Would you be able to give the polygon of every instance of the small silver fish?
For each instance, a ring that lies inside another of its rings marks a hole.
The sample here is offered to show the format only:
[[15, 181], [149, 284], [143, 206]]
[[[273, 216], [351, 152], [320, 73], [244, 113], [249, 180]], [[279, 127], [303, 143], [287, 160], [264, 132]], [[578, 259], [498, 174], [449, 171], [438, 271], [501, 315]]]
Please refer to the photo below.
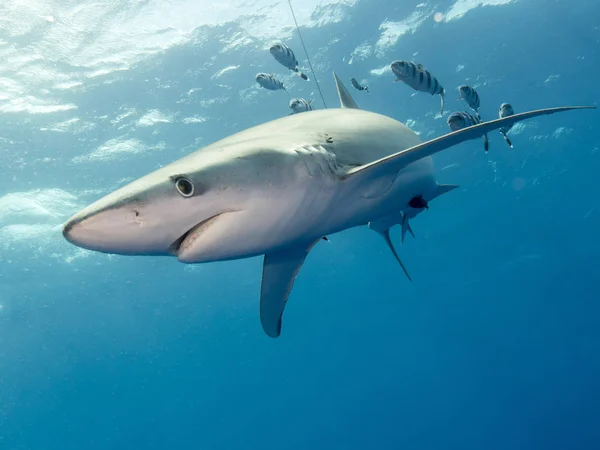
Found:
[[432, 95], [440, 95], [441, 103], [441, 109], [440, 114], [443, 115], [444, 105], [444, 98], [445, 90], [436, 78], [420, 64], [415, 64], [415, 63], [403, 60], [397, 60], [391, 63], [391, 69], [397, 78], [394, 82], [403, 82], [413, 89], [418, 91], [430, 93]]
[[[465, 112], [452, 112], [448, 117], [447, 122], [451, 130], [455, 131], [481, 123], [481, 119], [470, 114]], [[489, 146], [489, 142], [487, 134], [484, 134], [483, 138], [484, 140], [484, 148], [487, 153]]]
[[276, 79], [272, 74], [258, 73], [256, 76], [256, 80], [260, 86], [266, 89], [271, 90], [284, 90], [287, 94], [287, 91], [281, 81]]
[[312, 106], [312, 99], [308, 101], [302, 98], [292, 98], [289, 103], [289, 107], [293, 112], [289, 114], [295, 114], [303, 112], [315, 110]]
[[465, 100], [468, 105], [477, 115], [480, 119], [479, 111], [480, 103], [480, 99], [478, 94], [475, 89], [470, 86], [466, 85], [462, 85], [458, 87], [459, 95], [458, 100]]
[[368, 86], [366, 85], [361, 85], [355, 78], [351, 78], [351, 80], [350, 80], [352, 84], [357, 90], [361, 91], [365, 90], [368, 94], [369, 93]]
[[308, 81], [308, 77], [297, 68], [299, 64], [295, 56], [293, 51], [286, 45], [282, 43], [275, 43], [270, 46], [270, 52], [277, 61], [285, 67], [291, 70], [297, 74], [303, 79]]
[[[507, 103], [502, 103], [499, 109], [499, 113], [498, 114], [499, 118], [503, 118], [509, 116], [514, 115], [514, 111], [512, 106]], [[500, 132], [503, 136], [508, 145], [513, 149], [513, 145], [511, 141], [508, 137], [507, 134], [512, 127], [512, 125], [509, 127], [503, 127], [499, 129]]]

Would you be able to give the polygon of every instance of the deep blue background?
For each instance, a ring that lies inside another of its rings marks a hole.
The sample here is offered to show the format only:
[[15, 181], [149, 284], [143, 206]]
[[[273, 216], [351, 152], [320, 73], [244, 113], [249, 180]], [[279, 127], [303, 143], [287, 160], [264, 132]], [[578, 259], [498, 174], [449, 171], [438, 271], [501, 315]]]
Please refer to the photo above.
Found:
[[[461, 188], [437, 200], [411, 224], [418, 238], [409, 237], [399, 250], [415, 281], [409, 284], [379, 236], [365, 228], [347, 230], [314, 247], [299, 275], [285, 313], [281, 338], [274, 340], [264, 336], [257, 316], [261, 258], [188, 267], [171, 259], [92, 256], [67, 264], [52, 258], [34, 257], [16, 244], [0, 257], [0, 286], [4, 307], [0, 312], [0, 450], [151, 449], [515, 449], [596, 449], [600, 440], [600, 284], [598, 111], [583, 111], [530, 120], [522, 133], [513, 136], [514, 149], [509, 149], [498, 132], [491, 136], [490, 154], [484, 154], [481, 141], [468, 142], [434, 157], [440, 182], [460, 184]], [[441, 79], [447, 90], [446, 110], [465, 109], [455, 96], [455, 86], [478, 79], [484, 120], [494, 118], [500, 103], [510, 101], [517, 111], [572, 104], [597, 104], [600, 95], [599, 2], [521, 1], [502, 6], [478, 7], [459, 20], [436, 24], [431, 17], [413, 34], [404, 35], [382, 58], [372, 57], [347, 65], [350, 54], [361, 42], [376, 43], [382, 19], [401, 20], [410, 14], [417, 2], [398, 7], [390, 1], [360, 1], [340, 23], [302, 30], [309, 52], [320, 52], [318, 76], [329, 106], [337, 105], [331, 72], [367, 79], [372, 93], [355, 93], [358, 105], [402, 120], [414, 119], [424, 138], [448, 132], [444, 119], [433, 119], [440, 101], [392, 82], [391, 73], [380, 77], [368, 74], [395, 59], [412, 59], [412, 53]], [[211, 37], [201, 45], [186, 44], [140, 64], [114, 82], [83, 93], [66, 93], [64, 101], [77, 103], [79, 117], [116, 116], [121, 106], [208, 115], [209, 122], [192, 127], [176, 123], [132, 130], [131, 136], [144, 141], [165, 140], [167, 150], [137, 156], [134, 163], [72, 164], [70, 159], [115, 137], [102, 124], [84, 136], [85, 144], [76, 145], [81, 136], [41, 133], [35, 118], [7, 114], [4, 136], [27, 137], [29, 163], [17, 169], [14, 156], [4, 152], [0, 192], [25, 191], [34, 187], [70, 190], [112, 186], [124, 177], [136, 177], [188, 153], [197, 137], [202, 145], [257, 123], [287, 114], [286, 94], [260, 92], [249, 102], [240, 102], [235, 92], [251, 86], [256, 71], [278, 71], [267, 52], [245, 49], [219, 53], [219, 38], [240, 30], [237, 23], [198, 31]], [[204, 84], [217, 95], [224, 89], [211, 85], [210, 75], [229, 64], [242, 65], [227, 80], [231, 99], [204, 109], [193, 103], [177, 103], [193, 87]], [[320, 103], [313, 85], [295, 81], [289, 91]], [[48, 153], [56, 156], [56, 167], [39, 171], [37, 160]], [[304, 61], [297, 34], [290, 42]], [[156, 89], [157, 78], [173, 89]], [[200, 70], [213, 55], [210, 70]], [[67, 120], [68, 113], [57, 113], [57, 120]], [[392, 236], [399, 246], [399, 229]]]

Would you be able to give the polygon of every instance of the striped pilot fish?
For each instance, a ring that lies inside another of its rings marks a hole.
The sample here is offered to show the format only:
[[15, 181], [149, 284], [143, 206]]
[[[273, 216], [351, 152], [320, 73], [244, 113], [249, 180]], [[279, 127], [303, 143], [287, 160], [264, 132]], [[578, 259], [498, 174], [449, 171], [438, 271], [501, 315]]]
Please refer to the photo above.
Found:
[[369, 93], [368, 86], [366, 85], [361, 85], [355, 78], [351, 78], [351, 80], [350, 80], [352, 84], [357, 90], [361, 91], [365, 90], [368, 94]]
[[443, 115], [444, 105], [444, 98], [445, 90], [436, 78], [420, 64], [416, 64], [412, 62], [401, 60], [397, 60], [391, 63], [391, 69], [397, 78], [394, 82], [403, 82], [413, 89], [418, 91], [430, 93], [432, 95], [440, 95], [441, 103], [441, 109], [440, 114]]
[[[451, 130], [455, 131], [481, 123], [481, 119], [470, 114], [465, 112], [452, 112], [448, 117], [447, 122]], [[489, 143], [487, 134], [483, 135], [484, 143], [484, 148], [487, 153], [489, 147]]]
[[[503, 118], [509, 116], [514, 115], [514, 111], [512, 106], [507, 103], [502, 103], [499, 109], [499, 118]], [[512, 127], [512, 125], [509, 127], [503, 127], [499, 129], [500, 132], [503, 136], [505, 140], [512, 149], [513, 147], [512, 143], [508, 137], [507, 134]]]
[[286, 45], [282, 43], [273, 43], [270, 48], [270, 52], [277, 61], [285, 67], [299, 75], [303, 80], [308, 80], [308, 77], [297, 68], [299, 64], [295, 56], [293, 51]]
[[282, 82], [274, 77], [273, 75], [264, 73], [258, 73], [256, 76], [256, 80], [260, 86], [266, 89], [271, 90], [283, 90], [287, 92]]
[[302, 98], [292, 98], [289, 103], [289, 107], [293, 112], [289, 114], [294, 114], [313, 110], [312, 103], [312, 99], [308, 101]]
[[458, 87], [459, 95], [458, 100], [465, 100], [468, 105], [477, 115], [480, 119], [479, 111], [480, 103], [480, 99], [478, 94], [476, 90], [470, 86], [466, 85], [462, 85]]

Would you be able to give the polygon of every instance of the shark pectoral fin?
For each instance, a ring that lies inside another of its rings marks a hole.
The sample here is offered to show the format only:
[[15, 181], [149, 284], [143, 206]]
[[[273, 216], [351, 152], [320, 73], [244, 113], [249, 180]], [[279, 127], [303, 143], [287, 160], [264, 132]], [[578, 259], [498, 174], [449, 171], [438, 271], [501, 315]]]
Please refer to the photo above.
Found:
[[263, 329], [268, 336], [274, 338], [279, 337], [281, 330], [283, 312], [297, 275], [307, 255], [312, 247], [323, 238], [320, 238], [308, 246], [294, 247], [286, 249], [273, 253], [269, 253], [264, 256], [261, 288], [260, 309], [260, 318]]
[[560, 107], [543, 109], [517, 114], [500, 119], [485, 122], [458, 130], [437, 138], [404, 150], [364, 165], [351, 168], [340, 178], [345, 179], [351, 177], [360, 176], [369, 179], [375, 179], [387, 174], [397, 173], [401, 169], [418, 160], [432, 155], [468, 140], [476, 139], [491, 131], [504, 127], [509, 127], [514, 124], [533, 117], [578, 109], [596, 109], [596, 106], [575, 106], [571, 107]]
[[341, 108], [345, 108], [360, 109], [347, 89], [339, 78], [335, 72], [333, 72], [334, 77]]
[[394, 256], [400, 265], [405, 274], [409, 280], [409, 281], [413, 282], [406, 268], [403, 263], [400, 259], [395, 249], [390, 237], [390, 232], [389, 228], [380, 232]]

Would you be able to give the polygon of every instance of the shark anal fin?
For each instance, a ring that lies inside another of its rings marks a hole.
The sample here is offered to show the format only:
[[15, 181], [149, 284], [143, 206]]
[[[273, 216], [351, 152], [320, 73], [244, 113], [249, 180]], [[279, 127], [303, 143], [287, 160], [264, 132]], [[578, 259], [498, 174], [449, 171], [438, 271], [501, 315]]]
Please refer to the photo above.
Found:
[[340, 107], [345, 108], [360, 109], [351, 95], [347, 89], [339, 78], [335, 72], [333, 73], [336, 85], [338, 95], [340, 102]]
[[507, 128], [521, 121], [538, 116], [579, 109], [595, 109], [595, 106], [574, 106], [572, 107], [561, 107], [542, 109], [513, 115], [478, 124], [455, 131], [372, 162], [361, 166], [349, 169], [343, 178], [360, 175], [372, 179], [387, 174], [395, 173], [410, 164], [418, 160], [432, 155], [468, 140], [476, 139], [492, 131], [503, 127]]
[[270, 337], [275, 338], [281, 334], [282, 318], [284, 310], [295, 280], [302, 265], [310, 250], [318, 242], [323, 238], [319, 238], [308, 246], [299, 246], [286, 249], [273, 253], [269, 253], [264, 256], [260, 303], [260, 317], [262, 326], [265, 333]]
[[390, 237], [390, 231], [391, 230], [388, 229], [384, 230], [380, 233], [383, 237], [394, 256], [404, 272], [408, 279], [412, 282], [412, 280], [407, 270], [407, 269], [399, 257], [395, 249]]

